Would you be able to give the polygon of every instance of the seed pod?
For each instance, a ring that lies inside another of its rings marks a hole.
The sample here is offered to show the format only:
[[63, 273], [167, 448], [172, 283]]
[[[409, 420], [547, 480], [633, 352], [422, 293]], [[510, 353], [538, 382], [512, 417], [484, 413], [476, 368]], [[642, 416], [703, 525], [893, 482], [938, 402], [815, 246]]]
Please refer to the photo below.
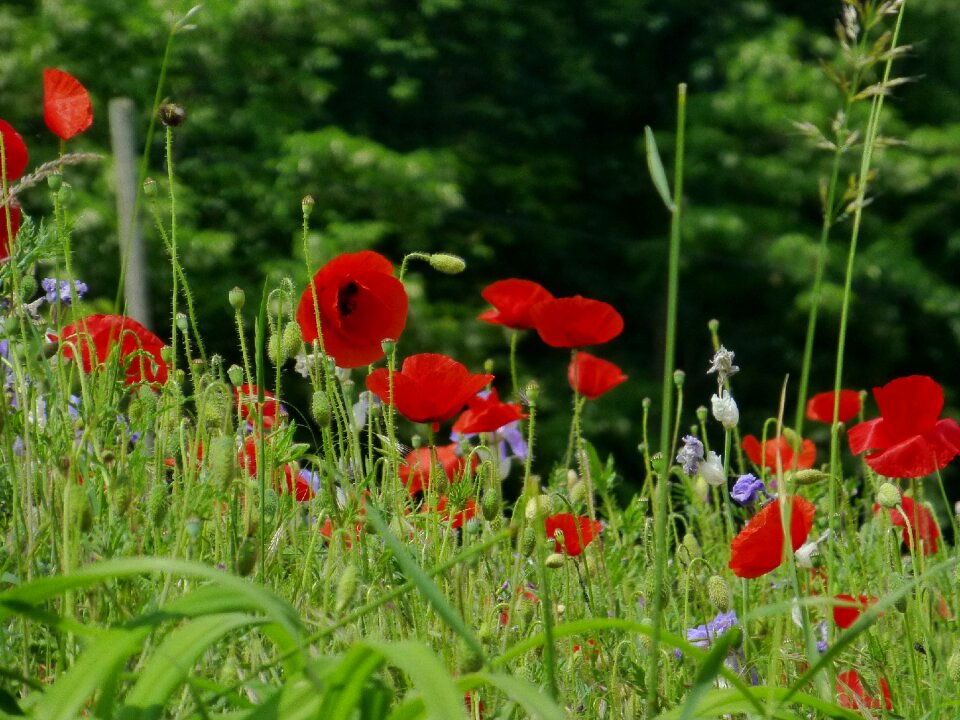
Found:
[[560, 553], [552, 553], [546, 558], [545, 563], [546, 567], [553, 569], [557, 569], [563, 566], [566, 557]]
[[234, 310], [238, 312], [244, 307], [245, 301], [245, 291], [239, 287], [233, 287], [228, 293], [228, 299], [229, 303]]

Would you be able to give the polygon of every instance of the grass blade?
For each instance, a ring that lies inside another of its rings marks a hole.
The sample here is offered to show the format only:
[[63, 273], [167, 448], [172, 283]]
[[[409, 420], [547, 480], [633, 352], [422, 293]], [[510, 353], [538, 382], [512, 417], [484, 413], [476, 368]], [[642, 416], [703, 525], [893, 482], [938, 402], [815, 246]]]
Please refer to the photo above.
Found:
[[676, 207], [671, 195], [669, 185], [654, 136], [650, 127], [646, 126], [644, 130], [644, 138], [645, 152], [648, 169], [653, 183], [665, 206], [672, 214]]

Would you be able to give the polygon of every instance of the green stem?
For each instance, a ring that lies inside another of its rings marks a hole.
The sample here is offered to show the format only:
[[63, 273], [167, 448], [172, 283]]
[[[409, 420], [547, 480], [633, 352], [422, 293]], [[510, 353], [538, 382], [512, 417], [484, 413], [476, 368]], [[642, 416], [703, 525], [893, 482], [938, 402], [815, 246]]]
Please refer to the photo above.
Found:
[[674, 207], [671, 220], [668, 274], [666, 334], [663, 375], [663, 405], [661, 419], [661, 469], [658, 473], [654, 504], [655, 576], [652, 621], [654, 630], [651, 640], [649, 659], [649, 670], [646, 677], [646, 714], [651, 718], [657, 713], [660, 665], [659, 636], [662, 621], [667, 551], [666, 532], [670, 458], [670, 433], [673, 410], [673, 375], [675, 356], [682, 206], [684, 143], [686, 99], [686, 85], [681, 83], [678, 87], [678, 108], [674, 176]]

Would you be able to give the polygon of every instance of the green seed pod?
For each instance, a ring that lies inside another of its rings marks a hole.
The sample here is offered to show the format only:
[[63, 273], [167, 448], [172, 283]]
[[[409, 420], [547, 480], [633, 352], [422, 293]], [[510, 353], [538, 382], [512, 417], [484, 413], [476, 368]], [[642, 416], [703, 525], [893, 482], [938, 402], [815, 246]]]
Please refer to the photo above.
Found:
[[209, 469], [209, 479], [215, 486], [225, 489], [230, 485], [237, 473], [237, 450], [235, 442], [231, 437], [223, 436], [218, 436], [209, 441], [207, 453]]
[[329, 401], [325, 392], [319, 390], [314, 392], [311, 401], [311, 414], [316, 423], [322, 428], [329, 426], [331, 419], [331, 413]]
[[674, 385], [678, 388], [683, 387], [685, 380], [685, 371], [678, 369], [674, 371], [673, 376]]
[[69, 490], [69, 502], [73, 518], [81, 533], [86, 533], [91, 529], [93, 522], [92, 510], [86, 490], [81, 486], [77, 484], [72, 484]]
[[536, 545], [536, 533], [533, 527], [526, 527], [522, 535], [520, 545], [520, 551], [523, 556], [529, 557], [532, 553]]
[[728, 584], [722, 576], [716, 575], [712, 575], [707, 581], [706, 587], [708, 596], [711, 603], [721, 612], [727, 612], [731, 609], [732, 601], [731, 592]]
[[800, 485], [810, 485], [815, 484], [829, 480], [830, 474], [815, 469], [797, 470], [792, 476], [793, 480]]
[[358, 583], [358, 572], [355, 566], [351, 564], [346, 567], [341, 575], [337, 585], [335, 599], [335, 612], [339, 615], [352, 603], [357, 591]]
[[435, 253], [430, 256], [429, 263], [431, 267], [443, 273], [453, 275], [461, 273], [466, 267], [465, 261], [460, 257], [452, 254], [442, 253]]
[[244, 373], [242, 368], [235, 364], [228, 367], [227, 374], [230, 381], [236, 388], [242, 385], [244, 381]]
[[281, 341], [282, 349], [287, 357], [293, 357], [302, 349], [302, 333], [298, 322], [289, 322], [284, 328]]
[[257, 544], [252, 536], [245, 538], [241, 544], [237, 554], [236, 569], [237, 573], [242, 576], [247, 576], [251, 574], [255, 567], [258, 559], [258, 548]]
[[301, 202], [302, 213], [304, 217], [308, 217], [312, 212], [315, 202], [314, 198], [310, 194], [304, 196]]
[[484, 493], [481, 502], [481, 511], [483, 516], [487, 521], [491, 521], [500, 514], [500, 496], [496, 489], [492, 488], [488, 488]]

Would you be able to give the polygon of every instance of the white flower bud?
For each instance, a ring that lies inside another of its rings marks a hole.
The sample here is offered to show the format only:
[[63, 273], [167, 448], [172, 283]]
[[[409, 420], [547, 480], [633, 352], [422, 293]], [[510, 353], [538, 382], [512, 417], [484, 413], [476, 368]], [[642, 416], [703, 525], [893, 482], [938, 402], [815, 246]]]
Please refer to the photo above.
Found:
[[734, 429], [737, 425], [739, 421], [739, 411], [736, 403], [730, 394], [722, 389], [720, 395], [714, 394], [711, 399], [713, 416], [716, 420], [722, 424], [725, 429], [730, 430]]
[[716, 452], [710, 451], [705, 460], [700, 466], [700, 475], [709, 485], [716, 486], [720, 486], [726, 484], [726, 476], [724, 472], [723, 463], [721, 458]]

